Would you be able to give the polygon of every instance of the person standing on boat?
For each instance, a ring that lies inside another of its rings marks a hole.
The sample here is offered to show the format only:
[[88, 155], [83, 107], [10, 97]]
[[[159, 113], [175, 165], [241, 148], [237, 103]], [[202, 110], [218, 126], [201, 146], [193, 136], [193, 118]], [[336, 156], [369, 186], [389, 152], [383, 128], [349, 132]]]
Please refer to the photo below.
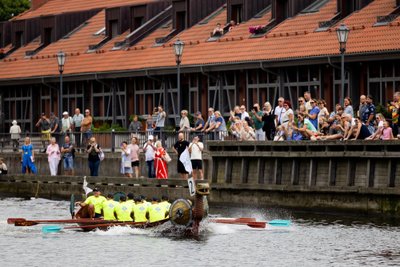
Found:
[[100, 146], [96, 143], [96, 141], [95, 137], [91, 137], [89, 141], [89, 145], [87, 147], [88, 159], [90, 172], [90, 176], [98, 176], [98, 171], [100, 163], [100, 159], [99, 155], [101, 151], [101, 150]]
[[135, 222], [147, 222], [146, 214], [148, 210], [148, 208], [147, 204], [142, 202], [142, 198], [140, 196], [136, 196], [138, 197], [135, 197], [135, 205], [133, 208], [133, 217]]
[[164, 220], [167, 218], [168, 214], [168, 213], [165, 206], [164, 205], [160, 205], [159, 200], [157, 197], [153, 197], [152, 201], [152, 205], [148, 207], [148, 214], [149, 222], [152, 223]]
[[115, 211], [117, 218], [118, 221], [127, 222], [132, 222], [133, 220], [132, 216], [133, 208], [131, 204], [132, 203], [127, 202], [126, 196], [122, 196], [120, 197], [120, 201], [118, 204], [115, 208]]
[[131, 160], [130, 156], [131, 152], [126, 141], [123, 141], [121, 144], [121, 166], [120, 171], [121, 169], [121, 174], [124, 174], [126, 177], [131, 178], [132, 178], [132, 173], [133, 173], [131, 164]]
[[34, 157], [34, 151], [33, 146], [31, 143], [30, 137], [26, 137], [24, 143], [24, 144], [21, 149], [22, 149], [22, 173], [25, 174], [26, 172], [30, 173], [37, 174], [37, 170], [35, 165], [34, 162], [35, 158]]
[[113, 200], [113, 195], [108, 193], [106, 201], [103, 202], [102, 207], [102, 213], [104, 220], [117, 220], [115, 216], [115, 208], [118, 204], [119, 203]]
[[103, 196], [102, 196], [100, 191], [98, 188], [94, 188], [93, 191], [93, 195], [89, 197], [83, 202], [77, 202], [77, 204], [78, 204], [82, 207], [88, 206], [89, 218], [101, 218], [102, 216], [102, 211], [103, 203], [108, 200]]
[[58, 167], [61, 157], [60, 156], [60, 150], [59, 146], [56, 142], [56, 138], [54, 137], [52, 137], [48, 146], [46, 150], [46, 152], [48, 155], [48, 159], [51, 176], [55, 176], [57, 175]]

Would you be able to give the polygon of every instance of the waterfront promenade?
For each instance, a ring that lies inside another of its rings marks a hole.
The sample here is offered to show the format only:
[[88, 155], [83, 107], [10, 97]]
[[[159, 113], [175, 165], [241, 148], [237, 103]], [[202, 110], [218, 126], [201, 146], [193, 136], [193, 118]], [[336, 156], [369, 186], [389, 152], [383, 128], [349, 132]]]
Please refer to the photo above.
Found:
[[[208, 144], [208, 151], [205, 155], [205, 176], [211, 186], [211, 193], [209, 199], [212, 204], [257, 206], [288, 207], [298, 209], [332, 211], [345, 211], [400, 216], [400, 162], [400, 141], [372, 142], [359, 141], [345, 142], [240, 142], [210, 142]], [[59, 176], [55, 177], [46, 176], [25, 176], [17, 174], [18, 158], [13, 153], [2, 156], [7, 156], [6, 160], [14, 160], [10, 166], [15, 166], [10, 175], [0, 177], [0, 191], [2, 195], [27, 197], [34, 196], [53, 198], [67, 198], [71, 193], [82, 194], [83, 175], [87, 175], [86, 158], [82, 155], [76, 156], [82, 170], [76, 177]], [[121, 177], [118, 172], [119, 160], [119, 153], [108, 153], [100, 169], [100, 177], [88, 177], [89, 187], [98, 186], [103, 187], [105, 192], [131, 192], [148, 196], [166, 194], [172, 198], [188, 196], [187, 183], [183, 180], [175, 179], [176, 156], [170, 166], [170, 179], [162, 181], [144, 178], [138, 180]], [[42, 157], [37, 162], [41, 174], [48, 174], [46, 158]]]

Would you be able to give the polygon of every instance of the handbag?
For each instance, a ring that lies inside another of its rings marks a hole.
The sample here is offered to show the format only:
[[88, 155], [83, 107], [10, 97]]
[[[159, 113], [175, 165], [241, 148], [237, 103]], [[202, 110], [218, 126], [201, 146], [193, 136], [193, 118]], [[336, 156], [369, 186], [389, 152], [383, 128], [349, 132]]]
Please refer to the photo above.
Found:
[[123, 164], [124, 168], [131, 168], [131, 161], [124, 161]]
[[100, 161], [103, 161], [105, 157], [105, 156], [104, 152], [100, 149], [99, 156]]
[[168, 163], [172, 161], [172, 160], [169, 154], [165, 151], [165, 155], [163, 156], [164, 162], [165, 160], [167, 164]]

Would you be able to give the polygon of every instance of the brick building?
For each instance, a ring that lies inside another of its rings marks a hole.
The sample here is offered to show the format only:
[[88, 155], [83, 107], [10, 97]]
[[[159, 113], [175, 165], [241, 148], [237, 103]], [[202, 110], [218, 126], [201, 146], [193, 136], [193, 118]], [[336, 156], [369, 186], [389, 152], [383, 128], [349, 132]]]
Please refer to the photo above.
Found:
[[[269, 101], [274, 104], [278, 96], [283, 96], [296, 105], [298, 97], [308, 90], [315, 97], [325, 99], [330, 109], [341, 99], [340, 54], [335, 28], [344, 23], [350, 30], [345, 57], [346, 65], [345, 94], [357, 101], [360, 94], [372, 94], [377, 102], [385, 103], [400, 86], [400, 0], [147, 0], [33, 0], [31, 9], [7, 22], [0, 22], [0, 103], [3, 127], [8, 127], [13, 119], [18, 119], [24, 130], [35, 131], [34, 123], [42, 112], [58, 111], [59, 77], [56, 55], [61, 50], [67, 54], [63, 78], [63, 110], [73, 111], [75, 107], [92, 109], [95, 118], [127, 126], [130, 114], [150, 114], [154, 106], [168, 102], [170, 123], [178, 123], [180, 109], [186, 109], [193, 113], [198, 110], [206, 114], [207, 106], [212, 106], [226, 114], [237, 104], [244, 104], [250, 107], [256, 102]], [[172, 45], [178, 38], [185, 43], [181, 66], [181, 87], [177, 88], [177, 69]], [[217, 23], [225, 25], [232, 20], [238, 23], [232, 30], [217, 36], [211, 34]], [[261, 25], [256, 32], [250, 33], [249, 27]]]

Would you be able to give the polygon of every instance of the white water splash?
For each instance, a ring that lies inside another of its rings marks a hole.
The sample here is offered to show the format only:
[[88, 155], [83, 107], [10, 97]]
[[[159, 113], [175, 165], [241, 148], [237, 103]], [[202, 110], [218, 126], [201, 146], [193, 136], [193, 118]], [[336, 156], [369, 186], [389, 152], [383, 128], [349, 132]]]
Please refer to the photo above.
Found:
[[102, 236], [115, 236], [134, 235], [147, 235], [148, 233], [146, 230], [142, 229], [134, 228], [127, 226], [114, 226], [112, 227], [111, 227], [106, 230], [100, 230], [98, 229], [89, 233]]

